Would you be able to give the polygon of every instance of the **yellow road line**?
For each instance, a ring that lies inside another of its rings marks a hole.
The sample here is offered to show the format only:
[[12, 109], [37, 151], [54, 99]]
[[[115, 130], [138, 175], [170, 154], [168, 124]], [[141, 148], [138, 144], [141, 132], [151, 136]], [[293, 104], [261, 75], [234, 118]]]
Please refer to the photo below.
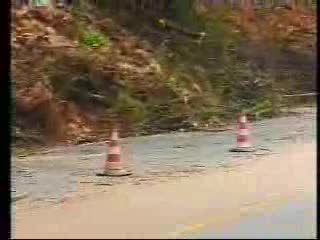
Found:
[[[261, 214], [267, 210], [273, 209], [281, 206], [284, 202], [279, 195], [272, 199], [267, 202], [259, 201], [253, 201], [244, 205], [238, 209], [233, 209], [235, 210], [230, 209], [221, 216], [220, 212], [219, 217], [215, 216], [209, 216], [205, 218], [201, 221], [203, 223], [196, 223], [188, 225], [184, 227], [180, 230], [178, 230], [169, 235], [173, 236], [171, 237], [177, 238], [182, 236], [186, 234], [198, 233], [206, 227], [206, 226], [211, 225], [222, 223], [232, 219], [232, 221], [236, 220], [236, 219], [250, 215], [256, 215]], [[237, 213], [235, 217], [231, 217], [232, 213]]]

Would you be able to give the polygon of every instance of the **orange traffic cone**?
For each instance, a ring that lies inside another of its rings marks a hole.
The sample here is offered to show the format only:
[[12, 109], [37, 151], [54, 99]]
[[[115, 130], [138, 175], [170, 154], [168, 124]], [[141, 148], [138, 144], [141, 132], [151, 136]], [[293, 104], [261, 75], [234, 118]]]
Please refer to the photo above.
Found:
[[117, 129], [113, 129], [112, 133], [111, 134], [111, 139], [109, 143], [109, 149], [106, 161], [105, 169], [103, 173], [99, 174], [96, 175], [100, 176], [124, 176], [131, 175], [132, 173], [124, 168], [123, 163], [121, 159], [121, 148], [120, 146], [118, 133]]
[[251, 147], [250, 136], [249, 138], [250, 132], [247, 126], [247, 119], [246, 115], [242, 113], [239, 117], [238, 120], [238, 125], [237, 142], [237, 146], [234, 148], [230, 149], [230, 151], [235, 152], [252, 152], [253, 150]]

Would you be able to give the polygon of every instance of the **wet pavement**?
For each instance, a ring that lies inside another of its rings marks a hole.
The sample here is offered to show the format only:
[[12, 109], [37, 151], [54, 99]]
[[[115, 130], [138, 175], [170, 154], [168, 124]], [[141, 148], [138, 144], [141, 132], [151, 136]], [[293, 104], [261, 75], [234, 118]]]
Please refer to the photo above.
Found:
[[132, 176], [120, 178], [103, 178], [95, 177], [95, 174], [102, 171], [106, 156], [106, 143], [98, 143], [54, 148], [44, 153], [21, 158], [13, 157], [12, 162], [12, 189], [18, 193], [27, 192], [30, 200], [60, 201], [66, 194], [78, 191], [80, 185], [85, 183], [108, 184], [112, 185], [127, 182], [134, 184], [140, 184], [161, 179], [173, 179], [177, 177], [186, 177], [191, 174], [200, 174], [208, 168], [226, 167], [233, 161], [241, 163], [248, 159], [252, 159], [265, 154], [277, 154], [284, 146], [297, 141], [310, 142], [316, 142], [316, 114], [314, 109], [304, 114], [274, 119], [268, 119], [250, 124], [252, 143], [259, 151], [252, 153], [232, 153], [228, 150], [235, 146], [235, 131], [231, 130], [217, 133], [200, 132], [186, 133], [175, 133], [122, 139], [122, 157], [134, 173]]

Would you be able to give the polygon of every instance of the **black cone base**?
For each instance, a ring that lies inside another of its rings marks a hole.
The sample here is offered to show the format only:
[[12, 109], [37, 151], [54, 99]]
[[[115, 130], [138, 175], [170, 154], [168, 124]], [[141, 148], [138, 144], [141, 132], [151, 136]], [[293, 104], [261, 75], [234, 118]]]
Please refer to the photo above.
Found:
[[256, 151], [254, 148], [250, 147], [241, 147], [243, 148], [239, 147], [234, 147], [236, 148], [232, 148], [228, 151], [231, 152], [252, 152]]

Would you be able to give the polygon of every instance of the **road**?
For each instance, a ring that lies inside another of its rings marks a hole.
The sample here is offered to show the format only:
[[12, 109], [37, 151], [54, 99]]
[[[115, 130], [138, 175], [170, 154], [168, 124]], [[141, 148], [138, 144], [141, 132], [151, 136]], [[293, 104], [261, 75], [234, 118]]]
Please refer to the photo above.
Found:
[[[305, 214], [307, 218], [299, 218], [300, 222], [293, 224], [288, 232], [297, 236], [314, 235], [314, 213], [316, 185], [316, 115], [314, 109], [301, 115], [266, 120], [252, 124], [252, 138], [256, 147], [266, 148], [270, 150], [247, 154], [228, 153], [228, 149], [236, 144], [233, 130], [220, 133], [182, 133], [125, 139], [123, 145], [125, 150], [123, 156], [134, 171], [134, 176], [121, 178], [96, 178], [95, 173], [101, 171], [105, 156], [105, 147], [103, 143], [57, 148], [47, 152], [26, 158], [16, 158], [14, 162], [14, 178], [16, 191], [29, 193], [29, 198], [18, 202], [13, 207], [14, 218], [13, 231], [17, 237], [30, 238], [48, 237], [67, 238], [103, 238], [190, 237], [195, 236], [199, 238], [239, 235], [248, 236], [244, 229], [259, 228], [259, 222], [268, 229], [264, 219], [269, 219], [270, 236], [288, 236], [287, 232], [277, 232], [278, 220], [277, 212], [285, 219], [295, 219], [299, 216]], [[290, 214], [301, 205], [310, 209], [306, 212]], [[259, 232], [252, 231], [252, 237], [259, 236]], [[298, 234], [296, 224], [303, 228]]]
[[317, 203], [315, 197], [313, 198], [297, 201], [291, 201], [285, 207], [277, 208], [269, 213], [247, 218], [236, 224], [226, 227], [221, 231], [216, 231], [212, 229], [193, 235], [192, 238], [205, 239], [233, 239], [237, 238], [246, 239], [254, 238], [257, 239], [261, 238], [270, 239], [312, 239], [316, 237], [317, 222], [316, 209]]

